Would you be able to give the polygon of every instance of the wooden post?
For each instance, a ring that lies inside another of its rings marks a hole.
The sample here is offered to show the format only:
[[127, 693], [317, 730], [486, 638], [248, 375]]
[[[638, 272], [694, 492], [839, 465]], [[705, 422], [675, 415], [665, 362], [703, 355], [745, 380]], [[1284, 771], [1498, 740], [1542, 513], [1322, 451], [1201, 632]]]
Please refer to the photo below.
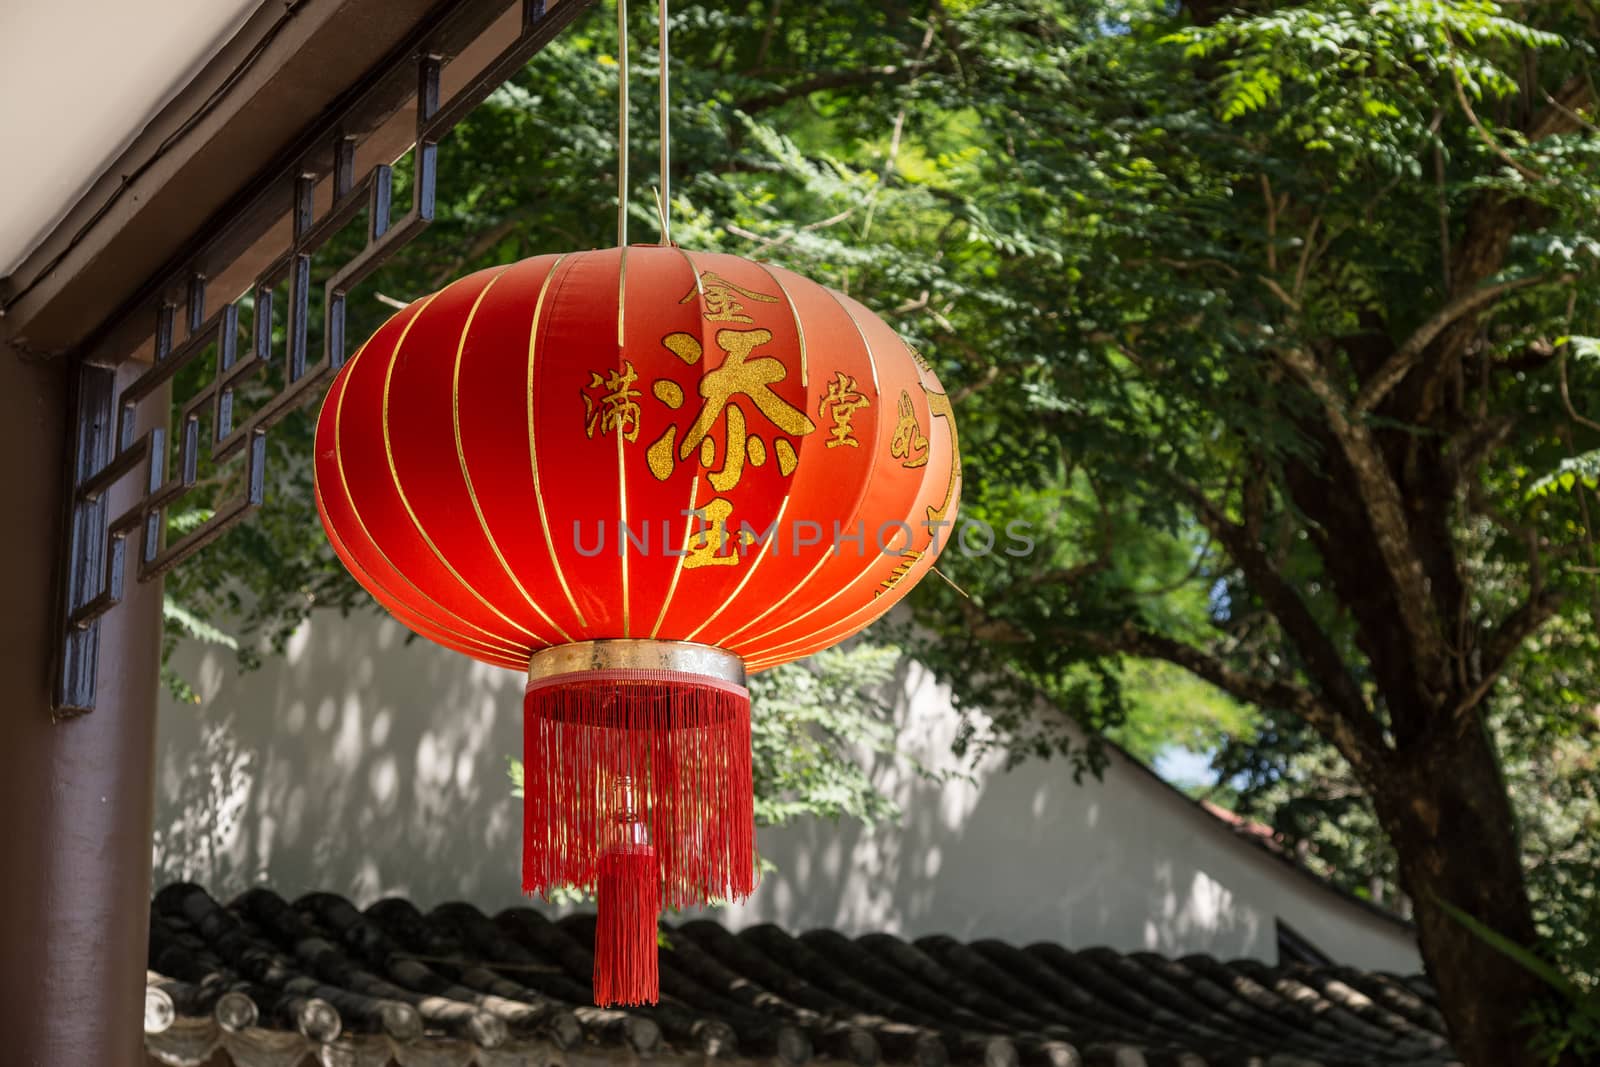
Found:
[[[93, 1064], [97, 1067], [142, 1067], [145, 964], [150, 893], [154, 750], [161, 627], [161, 582], [127, 581], [125, 600], [100, 622], [97, 711], [74, 720], [52, 720], [53, 654], [59, 620], [57, 585], [69, 452], [71, 363], [66, 359], [26, 362], [0, 353], [0, 677], [4, 723], [0, 739], [0, 812], [5, 820], [0, 882], [0, 1026], [6, 1063], [29, 1067]], [[140, 487], [134, 483], [112, 491], [113, 514], [128, 506]], [[164, 415], [165, 392], [145, 402], [147, 410]], [[136, 375], [143, 365], [129, 363], [119, 374], [119, 383]]]

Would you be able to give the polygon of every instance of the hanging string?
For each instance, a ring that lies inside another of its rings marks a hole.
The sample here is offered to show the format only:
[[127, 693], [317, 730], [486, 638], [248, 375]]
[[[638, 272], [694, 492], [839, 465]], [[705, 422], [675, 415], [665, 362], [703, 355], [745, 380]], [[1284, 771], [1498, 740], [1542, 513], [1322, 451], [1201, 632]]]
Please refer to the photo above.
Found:
[[670, 168], [669, 109], [668, 0], [659, 0], [658, 19], [660, 73], [659, 92], [660, 130], [659, 153], [660, 189], [658, 197], [658, 210], [660, 218], [660, 237], [662, 245], [670, 245]]
[[618, 97], [618, 174], [617, 215], [618, 247], [627, 247], [627, 210], [629, 153], [628, 130], [629, 99], [628, 92], [629, 63], [628, 58], [627, 7], [626, 0], [617, 0], [619, 82]]
[[[658, 31], [660, 66], [659, 100], [660, 122], [659, 160], [660, 186], [655, 195], [662, 245], [670, 245], [670, 121], [669, 98], [669, 23], [668, 0], [658, 0]], [[628, 128], [629, 106], [628, 81], [629, 75], [627, 15], [627, 0], [617, 0], [619, 86], [618, 93], [618, 247], [627, 245], [627, 212], [629, 155]]]

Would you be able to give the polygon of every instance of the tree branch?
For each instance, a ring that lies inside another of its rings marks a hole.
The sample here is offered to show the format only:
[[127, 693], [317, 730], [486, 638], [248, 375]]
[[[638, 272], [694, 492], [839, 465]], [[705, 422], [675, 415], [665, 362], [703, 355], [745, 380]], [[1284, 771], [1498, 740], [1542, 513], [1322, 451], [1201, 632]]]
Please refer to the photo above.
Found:
[[1282, 577], [1257, 539], [1251, 536], [1245, 527], [1231, 521], [1193, 484], [1179, 483], [1201, 523], [1225, 549], [1292, 642], [1323, 697], [1336, 712], [1352, 719], [1368, 719], [1371, 713], [1339, 652], [1296, 589]]
[[1266, 232], [1266, 255], [1269, 273], [1277, 273], [1276, 229], [1277, 210], [1275, 204], [1273, 191], [1269, 177], [1263, 172], [1260, 176], [1263, 200], [1266, 210], [1265, 228]]
[[1554, 615], [1561, 605], [1562, 598], [1559, 593], [1547, 590], [1535, 591], [1527, 601], [1505, 617], [1489, 635], [1483, 646], [1483, 673], [1487, 675], [1500, 673], [1516, 651]]
[[1258, 278], [1275, 296], [1293, 311], [1297, 312], [1301, 310], [1300, 303], [1280, 286], [1279, 282], [1267, 275], [1262, 275]]
[[753, 66], [758, 70], [766, 63], [776, 31], [783, 0], [771, 0], [767, 14], [767, 18], [759, 43]]
[[[1444, 664], [1448, 659], [1444, 642], [1430, 616], [1430, 600], [1424, 567], [1412, 544], [1401, 493], [1372, 434], [1364, 423], [1350, 419], [1344, 397], [1315, 357], [1305, 348], [1290, 346], [1279, 350], [1280, 357], [1322, 403], [1329, 430], [1347, 457], [1370, 520], [1373, 537], [1395, 590], [1395, 603], [1413, 646], [1411, 652], [1421, 670], [1424, 664]], [[1430, 688], [1440, 679], [1423, 679]]]
[[1376, 720], [1369, 718], [1352, 719], [1332, 709], [1308, 689], [1281, 678], [1261, 679], [1231, 666], [1215, 654], [1129, 624], [1108, 634], [1073, 634], [1090, 647], [1102, 653], [1123, 653], [1161, 660], [1177, 665], [1245, 703], [1290, 713], [1302, 719], [1337, 748], [1368, 782], [1382, 764], [1385, 748]]
[[1296, 270], [1293, 285], [1294, 305], [1298, 310], [1298, 303], [1302, 296], [1310, 267], [1313, 261], [1313, 253], [1316, 246], [1317, 233], [1322, 221], [1321, 215], [1316, 215], [1313, 219], [1303, 240], [1302, 252]]
[[898, 65], [886, 65], [825, 72], [775, 91], [756, 95], [736, 102], [734, 107], [747, 114], [753, 114], [821, 91], [887, 82], [905, 81], [934, 65], [930, 62], [912, 62]]
[[1512, 655], [1557, 611], [1561, 602], [1560, 594], [1537, 589], [1528, 600], [1507, 616], [1489, 634], [1482, 647], [1482, 671], [1478, 682], [1463, 698], [1451, 714], [1458, 719], [1465, 719], [1482, 700], [1503, 672]]
[[1186, 0], [1181, 6], [1189, 12], [1194, 25], [1203, 27], [1212, 25], [1235, 7], [1231, 0]]
[[1560, 395], [1567, 414], [1573, 421], [1587, 428], [1600, 431], [1600, 423], [1586, 417], [1577, 411], [1571, 399], [1566, 356], [1571, 341], [1561, 346], [1557, 360]]
[[1550, 364], [1557, 356], [1557, 347], [1546, 339], [1536, 339], [1528, 344], [1521, 352], [1503, 359], [1489, 361], [1488, 370], [1493, 373], [1516, 373], [1536, 371]]
[[725, 230], [731, 234], [748, 240], [761, 241], [761, 245], [750, 254], [754, 258], [760, 257], [772, 249], [781, 246], [801, 234], [834, 225], [847, 220], [853, 215], [855, 208], [851, 207], [824, 219], [815, 221], [789, 230], [776, 237], [769, 237], [730, 223], [725, 226]]
[[1516, 160], [1481, 122], [1468, 100], [1460, 79], [1452, 68], [1451, 76], [1457, 100], [1468, 120], [1488, 148], [1504, 162], [1528, 180], [1536, 182], [1546, 182], [1546, 176]]
[[1543, 93], [1550, 106], [1533, 120], [1528, 131], [1529, 138], [1535, 140], [1554, 135], [1576, 132], [1581, 129], [1595, 130], [1594, 124], [1579, 114], [1583, 108], [1594, 104], [1592, 85], [1587, 75], [1581, 73], [1572, 76], [1555, 94]]
[[1516, 425], [1516, 419], [1506, 415], [1484, 417], [1451, 437], [1444, 452], [1444, 461], [1453, 481], [1457, 484], [1468, 478], [1489, 453], [1500, 446]]
[[1419, 361], [1431, 343], [1455, 322], [1482, 309], [1508, 293], [1540, 285], [1565, 283], [1574, 280], [1575, 275], [1565, 274], [1557, 276], [1538, 275], [1511, 280], [1471, 290], [1453, 299], [1416, 329], [1367, 382], [1362, 385], [1355, 400], [1354, 411], [1357, 415], [1373, 410]]
[[951, 396], [951, 406], [957, 406], [977, 393], [991, 385], [1001, 377], [1001, 372], [998, 364], [991, 363], [982, 376], [975, 381], [965, 384]]

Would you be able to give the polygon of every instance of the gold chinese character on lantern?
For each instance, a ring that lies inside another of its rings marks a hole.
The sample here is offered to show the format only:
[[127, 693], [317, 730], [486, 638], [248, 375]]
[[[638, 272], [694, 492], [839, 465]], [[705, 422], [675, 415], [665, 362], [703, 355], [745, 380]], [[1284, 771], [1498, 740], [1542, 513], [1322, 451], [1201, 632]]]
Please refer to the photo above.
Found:
[[[586, 436], [593, 438], [598, 428], [601, 436], [614, 431], [629, 442], [637, 441], [641, 411], [637, 398], [643, 393], [633, 387], [637, 380], [637, 374], [631, 361], [626, 361], [623, 370], [613, 370], [604, 376], [597, 372], [591, 372], [589, 385], [582, 393], [585, 406]], [[591, 390], [603, 390], [598, 398], [591, 394]]]
[[[717, 492], [728, 492], [740, 483], [747, 459], [757, 467], [766, 462], [766, 445], [747, 430], [748, 415], [739, 399], [746, 401], [781, 433], [800, 437], [816, 429], [806, 414], [783, 399], [770, 387], [787, 376], [787, 368], [776, 358], [751, 355], [754, 349], [773, 340], [771, 332], [765, 329], [743, 330], [721, 329], [715, 334], [715, 343], [725, 354], [721, 365], [703, 374], [697, 387], [704, 402], [681, 442], [673, 449], [678, 427], [669, 425], [646, 452], [647, 465], [656, 478], [665, 482], [676, 463], [697, 454], [701, 465], [708, 468], [716, 461], [716, 445], [709, 433], [725, 414], [725, 443], [722, 467], [708, 474], [708, 481]], [[687, 333], [675, 333], [663, 338], [663, 345], [690, 366], [698, 363], [703, 354], [700, 340]], [[799, 459], [791, 441], [778, 435], [772, 444], [779, 470], [783, 476], [791, 475]], [[682, 403], [682, 391], [675, 383], [657, 383], [653, 388], [657, 396], [673, 409]]]
[[924, 466], [928, 461], [929, 441], [920, 426], [908, 391], [902, 390], [898, 399], [898, 419], [890, 444], [890, 453], [892, 457], [904, 460], [902, 467], [911, 468]]
[[685, 304], [697, 299], [701, 301], [706, 320], [716, 322], [733, 322], [750, 324], [755, 321], [746, 313], [741, 299], [768, 303], [777, 302], [778, 297], [750, 290], [730, 282], [713, 272], [707, 272], [699, 276], [696, 288], [691, 290], [680, 302]]
[[856, 411], [870, 406], [870, 399], [860, 391], [854, 378], [841, 372], [836, 372], [835, 377], [828, 383], [826, 391], [819, 404], [818, 413], [820, 417], [828, 414], [831, 408], [833, 424], [830, 430], [830, 437], [826, 444], [830, 448], [846, 445], [852, 447], [859, 447], [859, 442], [852, 431], [852, 420]]
[[[926, 511], [928, 522], [942, 521], [954, 506], [957, 488], [961, 475], [960, 451], [952, 404], [947, 394], [930, 389], [924, 383], [923, 387], [932, 417], [946, 420], [950, 443], [950, 469], [948, 474], [943, 498], [938, 507], [927, 506]], [[926, 455], [921, 462], [926, 463]]]
[[736, 566], [743, 558], [737, 546], [746, 546], [754, 541], [754, 535], [744, 530], [736, 534], [728, 525], [733, 511], [731, 503], [724, 498], [716, 497], [695, 511], [695, 518], [704, 524], [690, 535], [682, 565], [686, 570], [707, 566]]
[[899, 582], [903, 580], [924, 553], [914, 550], [906, 549], [900, 555], [900, 559], [894, 566], [887, 577], [880, 581], [879, 586], [873, 591], [873, 598], [876, 599], [894, 588]]

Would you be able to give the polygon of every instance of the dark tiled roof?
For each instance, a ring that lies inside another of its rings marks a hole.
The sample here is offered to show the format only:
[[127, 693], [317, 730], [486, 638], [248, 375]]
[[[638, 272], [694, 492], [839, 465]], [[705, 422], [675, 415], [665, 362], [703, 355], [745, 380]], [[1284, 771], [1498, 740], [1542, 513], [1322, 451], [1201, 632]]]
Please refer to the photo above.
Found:
[[1270, 966], [1254, 961], [1160, 955], [927, 937], [908, 942], [884, 933], [852, 938], [827, 929], [794, 936], [770, 924], [734, 933], [709, 920], [664, 925], [659, 1006], [607, 1011], [589, 1005], [593, 916], [551, 920], [529, 908], [511, 908], [491, 918], [467, 903], [444, 904], [425, 915], [405, 899], [385, 899], [362, 911], [340, 896], [315, 892], [290, 904], [267, 889], [253, 889], [223, 907], [199, 887], [180, 883], [158, 892], [153, 905], [146, 1045], [160, 1063], [288, 1067], [317, 1063], [325, 1067], [561, 1065], [575, 1055], [776, 1061], [789, 1067], [811, 1060], [924, 1067], [1182, 1067], [1434, 1065], [1453, 1063], [1431, 987], [1423, 980], [1338, 967]]

